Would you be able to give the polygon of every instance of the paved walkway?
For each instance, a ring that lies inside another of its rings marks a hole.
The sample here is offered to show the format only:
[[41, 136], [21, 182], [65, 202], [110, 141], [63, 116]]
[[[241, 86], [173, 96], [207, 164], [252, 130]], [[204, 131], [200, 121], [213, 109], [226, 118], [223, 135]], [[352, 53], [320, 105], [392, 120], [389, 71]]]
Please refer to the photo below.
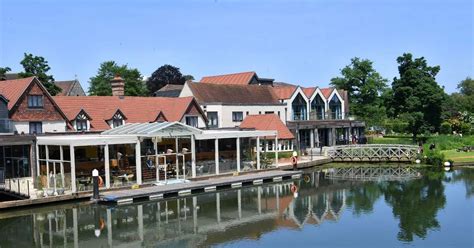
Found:
[[181, 195], [210, 190], [215, 190], [219, 187], [240, 187], [244, 184], [259, 184], [270, 181], [279, 181], [287, 179], [296, 178], [300, 177], [302, 172], [298, 171], [291, 171], [274, 170], [270, 171], [267, 171], [242, 175], [214, 178], [206, 180], [194, 181], [187, 183], [161, 185], [157, 186], [146, 187], [138, 189], [128, 189], [115, 191], [105, 192], [100, 196], [100, 202], [125, 203], [133, 202], [133, 200], [146, 198], [153, 199], [157, 199], [165, 197], [168, 195]]

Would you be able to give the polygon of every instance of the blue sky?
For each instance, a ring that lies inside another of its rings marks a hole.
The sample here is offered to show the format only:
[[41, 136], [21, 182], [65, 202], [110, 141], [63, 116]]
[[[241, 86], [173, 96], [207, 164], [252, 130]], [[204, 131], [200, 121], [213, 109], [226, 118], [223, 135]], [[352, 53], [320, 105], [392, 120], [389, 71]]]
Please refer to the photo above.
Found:
[[0, 66], [9, 66], [14, 71], [20, 71], [24, 51], [45, 57], [51, 66], [51, 72], [57, 80], [73, 79], [76, 75], [87, 90], [89, 78], [95, 75], [101, 62], [111, 60], [139, 69], [144, 76], [148, 76], [157, 68], [166, 63], [180, 67], [183, 74], [192, 74], [197, 80], [203, 76], [245, 71], [256, 71], [259, 76], [307, 86], [327, 86], [332, 77], [339, 75], [340, 69], [349, 63], [351, 58], [356, 56], [374, 61], [375, 68], [390, 81], [398, 75], [396, 57], [409, 51], [417, 57], [424, 56], [430, 65], [441, 65], [441, 70], [437, 78], [449, 93], [455, 91], [458, 82], [468, 76], [474, 77], [473, 0], [424, 1], [416, 0], [371, 0], [351, 1], [347, 0], [305, 1], [229, 1], [223, 0], [197, 1], [38, 1], [0, 0]]

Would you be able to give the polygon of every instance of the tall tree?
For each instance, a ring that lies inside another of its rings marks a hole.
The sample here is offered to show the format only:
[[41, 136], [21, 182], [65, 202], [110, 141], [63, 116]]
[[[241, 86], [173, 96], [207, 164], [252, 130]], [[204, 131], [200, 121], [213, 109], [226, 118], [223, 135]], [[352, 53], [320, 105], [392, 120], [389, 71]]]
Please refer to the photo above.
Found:
[[387, 79], [384, 79], [373, 67], [373, 62], [367, 59], [361, 59], [356, 57], [351, 59], [351, 63], [342, 69], [341, 72], [342, 77], [336, 77], [331, 79], [331, 85], [335, 86], [336, 88], [345, 90], [349, 93], [350, 108], [350, 112], [366, 122], [368, 126], [377, 125], [381, 123], [385, 116], [385, 108], [380, 96], [386, 88]]
[[6, 80], [6, 73], [12, 70], [11, 69], [10, 67], [0, 67], [0, 81]]
[[116, 75], [120, 75], [124, 79], [125, 83], [125, 95], [130, 96], [144, 96], [148, 93], [144, 82], [143, 82], [141, 73], [136, 68], [130, 68], [126, 65], [119, 65], [113, 61], [106, 61], [101, 64], [99, 68], [98, 72], [96, 76], [90, 78], [89, 95], [109, 96], [112, 95], [112, 91], [110, 82], [114, 77]]
[[19, 76], [23, 78], [28, 77], [35, 76], [38, 78], [48, 91], [53, 96], [61, 92], [61, 88], [57, 86], [54, 82], [55, 82], [53, 75], [48, 75], [47, 72], [51, 69], [47, 61], [43, 57], [39, 56], [35, 56], [32, 54], [24, 53], [24, 57], [20, 64], [24, 67], [24, 72], [19, 73]]
[[452, 93], [451, 97], [458, 112], [459, 111], [467, 111], [471, 113], [474, 113], [474, 80], [469, 77], [467, 77], [467, 78], [458, 83], [457, 89], [459, 90], [459, 93]]
[[392, 84], [392, 105], [394, 117], [401, 118], [407, 122], [409, 131], [413, 134], [414, 140], [418, 134], [427, 131], [433, 132], [438, 131], [441, 123], [441, 119], [442, 105], [445, 98], [444, 90], [436, 81], [436, 76], [440, 70], [440, 66], [428, 66], [426, 60], [422, 57], [413, 59], [412, 54], [406, 53], [397, 58], [399, 74], [399, 78], [395, 77]]
[[168, 64], [165, 64], [153, 72], [151, 76], [147, 81], [147, 87], [151, 95], [152, 94], [164, 86], [168, 84], [184, 84], [186, 80], [192, 77], [191, 75], [186, 75], [186, 79], [181, 73], [179, 68]]

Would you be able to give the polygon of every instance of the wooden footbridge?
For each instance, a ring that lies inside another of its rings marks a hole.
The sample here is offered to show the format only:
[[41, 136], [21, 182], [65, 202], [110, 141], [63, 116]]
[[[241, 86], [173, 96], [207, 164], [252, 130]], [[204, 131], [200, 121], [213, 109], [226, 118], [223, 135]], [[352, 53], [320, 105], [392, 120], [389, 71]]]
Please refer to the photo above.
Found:
[[344, 145], [338, 146], [328, 147], [326, 151], [328, 156], [334, 161], [350, 161], [354, 162], [361, 161], [388, 161], [407, 162], [412, 161], [416, 158], [418, 146], [412, 145], [379, 144], [369, 144], [367, 145]]

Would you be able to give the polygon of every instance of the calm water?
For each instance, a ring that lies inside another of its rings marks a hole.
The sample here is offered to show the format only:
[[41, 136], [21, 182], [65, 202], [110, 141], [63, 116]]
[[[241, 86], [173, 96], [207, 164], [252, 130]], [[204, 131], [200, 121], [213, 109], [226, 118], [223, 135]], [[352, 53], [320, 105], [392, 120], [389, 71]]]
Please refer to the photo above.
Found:
[[[422, 178], [400, 181], [392, 177], [398, 172], [382, 169], [366, 172], [354, 171], [355, 179], [332, 179], [338, 174], [328, 173], [333, 171], [308, 171], [305, 177], [296, 183], [299, 189], [297, 198], [290, 192], [291, 182], [251, 187], [164, 201], [136, 203], [132, 205], [116, 207], [99, 206], [80, 203], [12, 212], [0, 212], [0, 247], [41, 247], [45, 246], [60, 247], [139, 247], [206, 247], [210, 246], [227, 247], [356, 247], [473, 247], [474, 199], [474, 169], [465, 168], [451, 172], [421, 171]], [[371, 174], [371, 181], [364, 180], [362, 173], [367, 177]]]

